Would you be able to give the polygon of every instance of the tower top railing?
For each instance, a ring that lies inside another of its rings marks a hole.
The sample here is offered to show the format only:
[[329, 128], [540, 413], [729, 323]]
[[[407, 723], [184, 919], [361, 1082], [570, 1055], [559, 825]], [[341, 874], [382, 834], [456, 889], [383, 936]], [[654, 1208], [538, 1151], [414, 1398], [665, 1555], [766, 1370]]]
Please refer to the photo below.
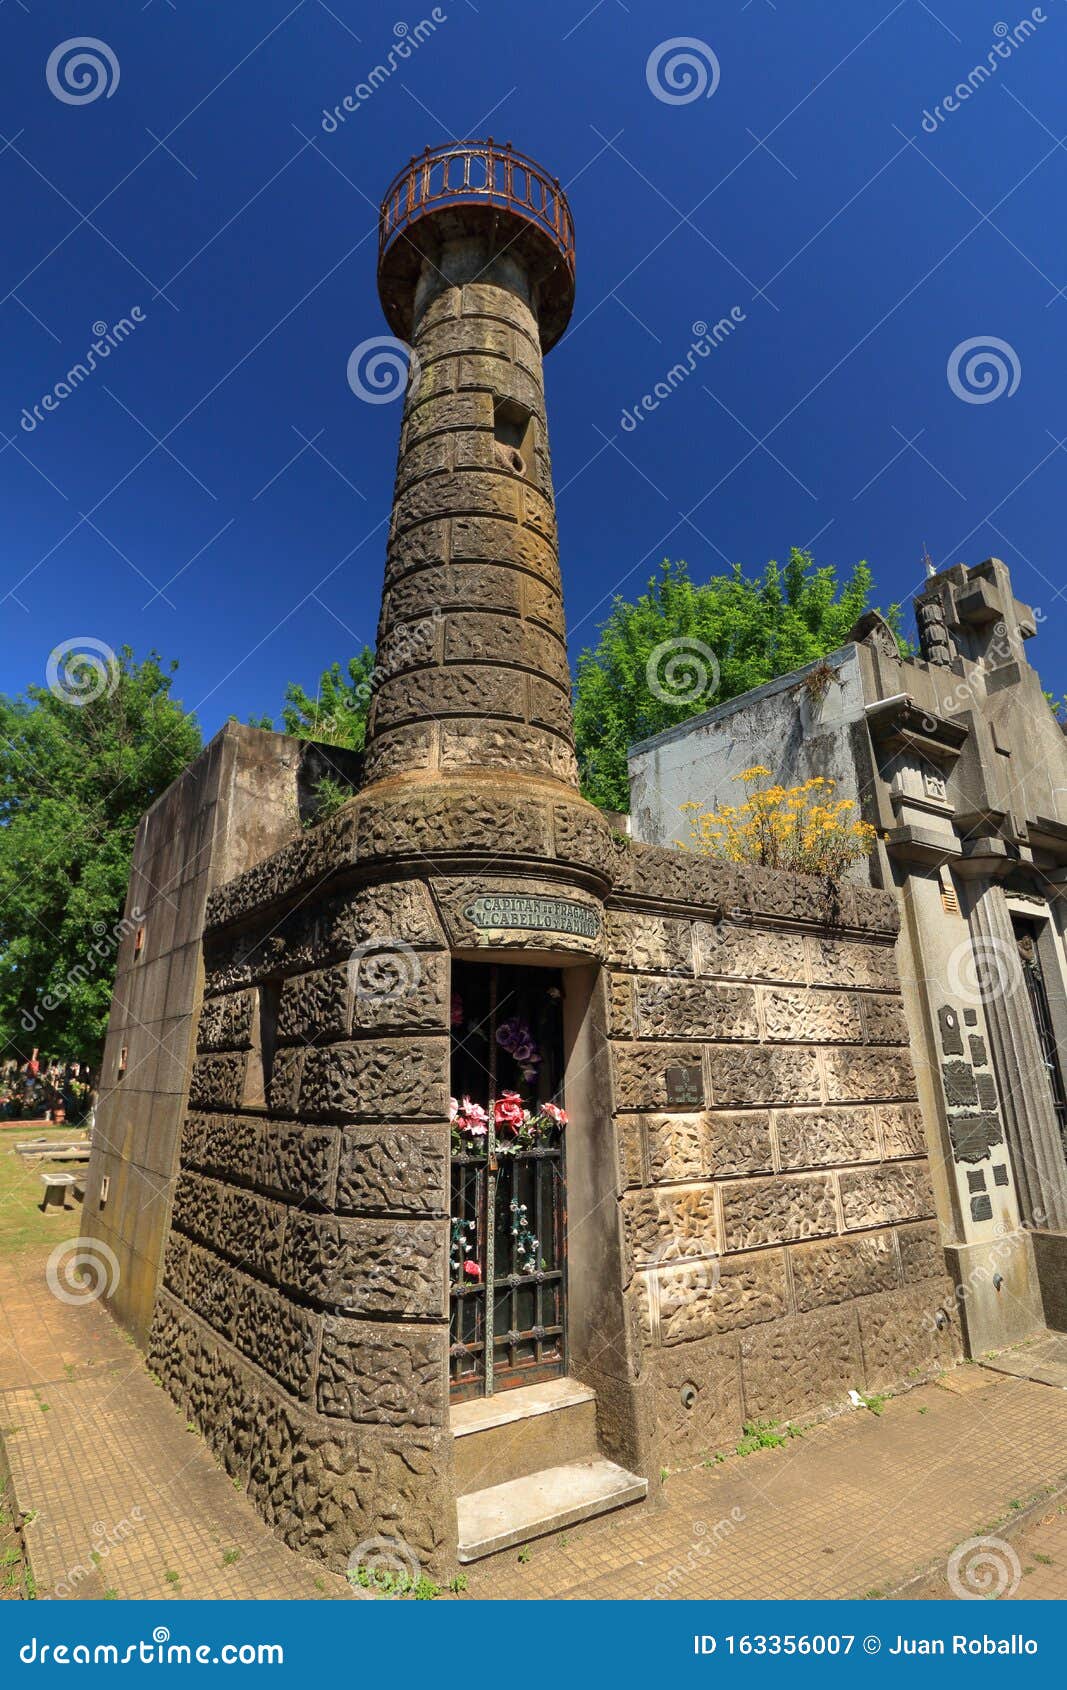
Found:
[[417, 154], [392, 182], [381, 203], [379, 230], [379, 265], [404, 231], [423, 216], [438, 210], [467, 205], [497, 208], [527, 221], [552, 240], [564, 261], [573, 280], [575, 268], [574, 224], [567, 199], [558, 179], [550, 177], [537, 163], [508, 144], [499, 145], [490, 137], [484, 141], [457, 141]]

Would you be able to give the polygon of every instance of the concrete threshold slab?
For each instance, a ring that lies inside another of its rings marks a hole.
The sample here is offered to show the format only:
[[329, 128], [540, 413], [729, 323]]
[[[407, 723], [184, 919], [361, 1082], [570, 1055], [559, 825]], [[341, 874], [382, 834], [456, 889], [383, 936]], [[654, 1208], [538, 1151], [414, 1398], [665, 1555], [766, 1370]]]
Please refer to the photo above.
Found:
[[449, 1415], [449, 1424], [453, 1437], [460, 1437], [535, 1416], [595, 1401], [595, 1391], [573, 1379], [564, 1377], [486, 1397], [474, 1399], [452, 1406]]
[[1067, 1389], [1067, 1334], [1049, 1332], [1015, 1348], [982, 1357], [982, 1367], [998, 1374], [1005, 1374], [1062, 1389]]
[[647, 1494], [647, 1482], [603, 1457], [545, 1469], [532, 1475], [469, 1494], [458, 1499], [459, 1559], [463, 1564], [500, 1551], [643, 1499]]

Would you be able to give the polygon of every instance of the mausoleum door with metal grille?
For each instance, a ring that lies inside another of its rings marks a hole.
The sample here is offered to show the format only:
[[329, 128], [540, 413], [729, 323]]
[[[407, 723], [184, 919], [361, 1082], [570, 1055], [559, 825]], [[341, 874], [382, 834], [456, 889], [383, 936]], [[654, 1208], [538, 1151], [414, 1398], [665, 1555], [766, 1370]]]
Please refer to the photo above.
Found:
[[452, 974], [452, 1140], [450, 1252], [450, 1393], [454, 1402], [562, 1376], [566, 1367], [566, 1284], [565, 1115], [563, 1109], [562, 983], [559, 971], [535, 967], [456, 962]]

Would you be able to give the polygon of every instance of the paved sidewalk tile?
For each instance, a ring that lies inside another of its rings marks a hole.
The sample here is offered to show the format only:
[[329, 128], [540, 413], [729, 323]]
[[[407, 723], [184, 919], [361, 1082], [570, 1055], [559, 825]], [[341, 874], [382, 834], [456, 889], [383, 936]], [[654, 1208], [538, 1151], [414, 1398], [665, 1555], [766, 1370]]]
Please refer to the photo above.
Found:
[[71, 1306], [48, 1292], [40, 1265], [0, 1263], [0, 1427], [16, 1505], [31, 1517], [24, 1539], [41, 1598], [99, 1598], [110, 1592], [118, 1599], [350, 1597], [347, 1581], [292, 1551], [274, 1537], [197, 1436], [187, 1431], [173, 1403], [147, 1372], [138, 1351], [126, 1341], [100, 1305]]
[[[1008, 1530], [1014, 1513], [1043, 1498], [1049, 1522], [1018, 1548], [1025, 1569], [1018, 1595], [1067, 1598], [1067, 1528], [1057, 1495], [1067, 1483], [1067, 1391], [986, 1369], [967, 1368], [888, 1401], [881, 1416], [860, 1408], [822, 1422], [785, 1446], [669, 1476], [650, 1502], [533, 1543], [522, 1562], [516, 1550], [467, 1567], [465, 1599], [539, 1598], [596, 1599], [834, 1598], [888, 1593], [929, 1568], [922, 1595], [941, 1577], [953, 1548], [973, 1535]], [[25, 1536], [41, 1596], [145, 1598], [349, 1597], [346, 1581], [286, 1548], [272, 1535], [144, 1368], [141, 1357], [97, 1303], [77, 1307], [55, 1298], [45, 1283], [41, 1259], [0, 1262], [0, 1424], [18, 1506], [34, 1515]]]

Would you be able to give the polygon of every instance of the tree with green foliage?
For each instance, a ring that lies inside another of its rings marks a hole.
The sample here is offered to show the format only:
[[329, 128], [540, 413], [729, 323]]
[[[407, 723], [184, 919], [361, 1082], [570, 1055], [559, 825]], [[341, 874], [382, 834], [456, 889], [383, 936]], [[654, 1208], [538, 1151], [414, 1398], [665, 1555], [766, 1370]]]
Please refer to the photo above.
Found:
[[32, 686], [15, 699], [0, 694], [0, 1046], [4, 1058], [28, 1056], [36, 1044], [48, 1056], [98, 1062], [106, 1029], [134, 839], [141, 816], [201, 749], [200, 727], [169, 694], [176, 663], [164, 667], [155, 651], [141, 662], [125, 647], [103, 658], [72, 653], [45, 686]]
[[[584, 650], [579, 659], [575, 711], [575, 728], [584, 794], [599, 806], [624, 812], [628, 807], [627, 751], [633, 744], [727, 701], [774, 678], [815, 661], [842, 645], [868, 604], [872, 589], [871, 570], [862, 560], [840, 584], [834, 565], [816, 566], [810, 553], [794, 547], [784, 568], [771, 560], [758, 577], [745, 577], [740, 565], [703, 583], [693, 582], [686, 563], [666, 561], [633, 604], [617, 595], [595, 648]], [[884, 612], [894, 631], [899, 631], [899, 607]]]
[[[286, 686], [281, 716], [284, 731], [292, 735], [361, 751], [365, 741], [367, 719], [373, 688], [375, 657], [373, 648], [365, 645], [358, 654], [349, 660], [344, 671], [336, 661], [321, 674], [316, 695], [312, 697], [297, 682]], [[274, 725], [270, 718], [255, 718], [250, 725], [269, 728]]]

